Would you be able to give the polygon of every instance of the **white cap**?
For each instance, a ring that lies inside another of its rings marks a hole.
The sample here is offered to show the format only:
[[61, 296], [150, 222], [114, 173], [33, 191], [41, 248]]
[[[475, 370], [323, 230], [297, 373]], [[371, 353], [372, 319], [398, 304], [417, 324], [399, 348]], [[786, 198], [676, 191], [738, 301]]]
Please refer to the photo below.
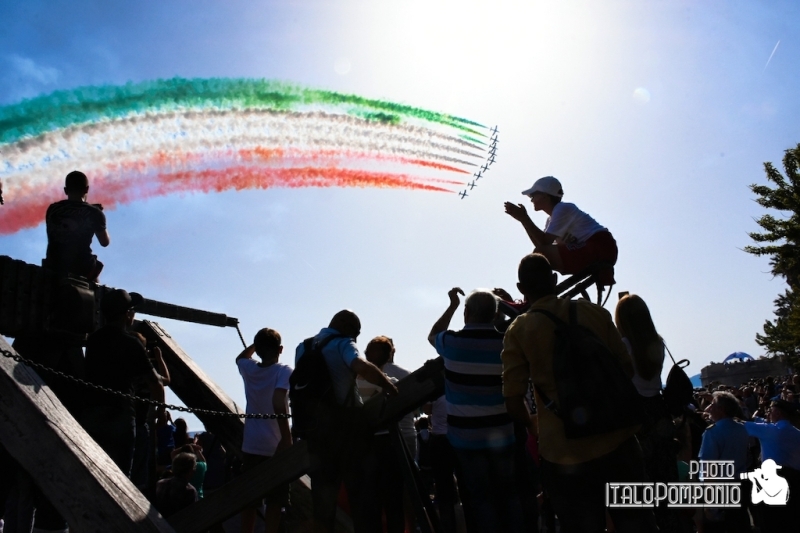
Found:
[[527, 196], [531, 196], [536, 192], [540, 192], [560, 198], [563, 197], [563, 190], [559, 181], [554, 176], [547, 176], [539, 179], [534, 183], [532, 187], [522, 192], [523, 195]]

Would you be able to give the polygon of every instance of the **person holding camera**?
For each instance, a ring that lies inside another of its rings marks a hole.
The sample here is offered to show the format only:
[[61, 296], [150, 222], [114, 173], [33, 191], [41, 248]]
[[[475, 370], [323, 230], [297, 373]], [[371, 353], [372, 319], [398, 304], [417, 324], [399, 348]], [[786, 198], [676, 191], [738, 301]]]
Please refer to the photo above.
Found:
[[51, 204], [46, 211], [46, 227], [48, 243], [44, 266], [65, 275], [69, 274], [84, 277], [93, 282], [97, 281], [103, 265], [91, 251], [92, 238], [96, 237], [99, 244], [106, 248], [110, 243], [110, 237], [106, 225], [106, 219], [100, 204], [89, 204], [86, 200], [89, 190], [88, 178], [81, 171], [72, 171], [66, 177], [64, 191], [68, 199]]

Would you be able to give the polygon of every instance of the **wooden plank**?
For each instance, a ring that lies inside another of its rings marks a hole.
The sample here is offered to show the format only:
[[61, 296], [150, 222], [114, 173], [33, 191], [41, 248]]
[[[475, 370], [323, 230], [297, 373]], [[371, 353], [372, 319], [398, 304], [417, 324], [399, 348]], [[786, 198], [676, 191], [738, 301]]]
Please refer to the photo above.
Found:
[[[29, 474], [45, 495], [68, 522], [71, 529], [87, 532], [145, 533], [150, 532], [175, 533], [173, 529], [66, 410], [49, 388], [33, 370], [8, 358], [0, 356], [0, 441], [6, 449]], [[0, 349], [15, 353], [6, 340], [0, 336]]]
[[[312, 466], [305, 442], [301, 441], [271, 460], [238, 477], [203, 500], [171, 517], [170, 522], [179, 533], [198, 533], [239, 512], [251, 502], [260, 498], [273, 488], [281, 484], [293, 482], [310, 471]], [[439, 397], [444, 391], [443, 359], [436, 358], [397, 383], [399, 394], [393, 398], [377, 397], [370, 399], [364, 407], [375, 426], [388, 425], [427, 402]], [[340, 517], [338, 527], [347, 528]]]
[[[309, 475], [305, 475], [294, 481], [290, 486], [290, 493], [291, 515], [296, 520], [287, 524], [289, 531], [310, 531], [313, 514], [313, 505], [311, 491], [311, 484]], [[334, 528], [334, 533], [352, 533], [354, 525], [351, 518], [341, 507], [337, 507], [336, 512]], [[305, 517], [298, 521], [298, 517]]]
[[[144, 335], [149, 342], [158, 342], [171, 377], [170, 388], [186, 406], [218, 411], [237, 413], [244, 412], [191, 358], [158, 323], [146, 320], [136, 322], [135, 329]], [[226, 449], [238, 456], [241, 452], [244, 424], [242, 419], [233, 417], [205, 415], [199, 413], [195, 414], [208, 431], [216, 435]]]
[[308, 472], [312, 466], [306, 442], [300, 441], [285, 451], [278, 453], [275, 457], [240, 475], [236, 479], [210, 494], [202, 500], [170, 517], [169, 521], [178, 533], [202, 533], [211, 526], [221, 522], [239, 512], [244, 508], [259, 499], [279, 485], [293, 482]]
[[365, 411], [368, 419], [376, 427], [387, 427], [390, 423], [398, 421], [402, 417], [420, 407], [425, 403], [432, 401], [444, 394], [444, 360], [440, 357], [428, 361], [421, 367], [397, 383], [398, 395], [389, 398], [383, 395], [374, 396], [365, 403]]

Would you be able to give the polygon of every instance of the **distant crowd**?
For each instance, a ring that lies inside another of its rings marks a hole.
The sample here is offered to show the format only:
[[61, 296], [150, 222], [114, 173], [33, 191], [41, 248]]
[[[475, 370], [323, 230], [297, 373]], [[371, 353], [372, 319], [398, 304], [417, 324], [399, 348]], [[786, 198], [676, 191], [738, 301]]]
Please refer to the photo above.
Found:
[[[370, 339], [362, 353], [356, 343], [361, 331], [361, 317], [347, 309], [335, 313], [328, 325], [296, 346], [292, 368], [284, 363], [282, 336], [272, 328], [261, 329], [235, 360], [243, 380], [247, 413], [277, 414], [276, 418], [245, 420], [242, 450], [224, 450], [209, 432], [190, 439], [184, 422], [125, 398], [110, 399], [98, 390], [83, 396], [80, 404], [67, 401], [81, 396], [70, 383], [52, 382], [52, 388], [122, 471], [150, 496], [163, 516], [179, 512], [229, 480], [233, 470], [251, 471], [303, 440], [311, 457], [312, 520], [302, 531], [333, 532], [343, 498], [356, 533], [422, 531], [482, 533], [501, 532], [755, 532], [792, 531], [800, 527], [800, 375], [760, 379], [734, 387], [719, 385], [695, 391], [676, 403], [661, 381], [667, 353], [644, 299], [632, 293], [621, 296], [613, 314], [586, 299], [570, 300], [557, 295], [557, 274], [588, 276], [600, 286], [612, 286], [618, 247], [610, 232], [573, 204], [563, 202], [562, 183], [548, 175], [521, 193], [549, 217], [543, 227], [536, 226], [522, 204], [505, 203], [505, 212], [520, 222], [536, 250], [518, 262], [517, 300], [505, 289], [449, 290], [445, 309], [426, 336], [444, 363], [444, 394], [388, 426], [371, 426], [363, 405], [373, 397], [399, 395], [410, 372], [398, 364], [394, 341], [386, 334]], [[114, 289], [100, 302], [106, 325], [89, 336], [85, 355], [59, 340], [16, 339], [15, 349], [114, 390], [142, 394], [162, 402], [171, 377], [159, 349], [131, 330], [140, 295]], [[102, 266], [88, 247], [94, 235], [104, 247], [110, 242], [100, 207], [87, 204], [88, 180], [72, 172], [66, 182], [67, 203], [47, 211], [49, 266], [96, 281]], [[728, 461], [743, 488], [742, 505], [732, 507], [608, 506], [607, 484], [702, 482], [691, 469], [697, 461]], [[30, 531], [33, 508], [37, 518], [54, 516], [22, 470], [4, 471], [6, 531]], [[280, 532], [290, 500], [287, 484], [248, 506], [240, 516], [242, 532], [254, 532], [260, 514], [266, 532]], [[451, 321], [462, 307], [464, 327], [451, 330]]]

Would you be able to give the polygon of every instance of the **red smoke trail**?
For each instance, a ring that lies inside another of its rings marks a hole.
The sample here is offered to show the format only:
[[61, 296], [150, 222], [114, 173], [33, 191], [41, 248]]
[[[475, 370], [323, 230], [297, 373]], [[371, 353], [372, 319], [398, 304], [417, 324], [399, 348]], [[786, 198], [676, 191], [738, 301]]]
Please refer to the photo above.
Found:
[[[448, 192], [452, 191], [431, 183], [460, 184], [446, 180], [430, 180], [422, 181], [410, 175], [328, 167], [268, 168], [239, 166], [224, 169], [196, 170], [160, 174], [153, 180], [146, 181], [126, 179], [114, 174], [101, 178], [92, 177], [89, 202], [103, 204], [106, 209], [137, 200], [176, 193], [199, 192], [252, 189], [265, 189], [273, 187], [352, 187], [395, 188]], [[23, 229], [35, 227], [44, 221], [46, 209], [49, 204], [63, 198], [62, 182], [39, 186], [23, 186], [15, 188], [13, 195], [6, 194], [6, 204], [0, 208], [0, 235], [11, 234]]]
[[[343, 150], [307, 150], [259, 147], [251, 149], [232, 150], [217, 152], [186, 153], [182, 152], [159, 152], [148, 159], [110, 165], [106, 166], [106, 174], [134, 172], [140, 174], [147, 174], [149, 169], [180, 169], [204, 167], [216, 161], [227, 167], [226, 162], [235, 161], [250, 164], [269, 163], [277, 167], [308, 166], [346, 166], [355, 163], [391, 163], [429, 168], [436, 170], [464, 174], [472, 172], [454, 166], [433, 161], [397, 156], [390, 156], [359, 151]], [[456, 185], [462, 182], [451, 182]]]

